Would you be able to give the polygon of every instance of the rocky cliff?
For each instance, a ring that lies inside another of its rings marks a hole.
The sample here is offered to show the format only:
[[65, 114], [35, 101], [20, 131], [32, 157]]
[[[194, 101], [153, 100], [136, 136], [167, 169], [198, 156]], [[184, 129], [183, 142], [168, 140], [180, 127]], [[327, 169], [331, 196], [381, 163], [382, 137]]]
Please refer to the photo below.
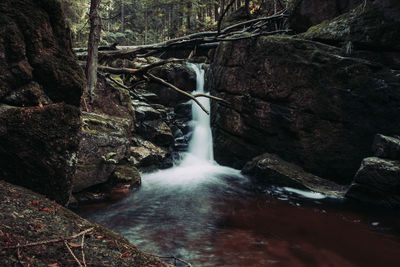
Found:
[[[222, 43], [217, 50], [209, 73], [212, 93], [229, 101], [232, 105], [228, 107], [213, 103], [213, 121], [216, 159], [221, 163], [241, 168], [245, 162], [256, 156], [267, 152], [276, 154], [285, 160], [299, 165], [309, 172], [342, 183], [349, 183], [356, 172], [362, 159], [370, 154], [370, 146], [377, 131], [391, 136], [400, 132], [400, 110], [399, 33], [400, 25], [396, 18], [385, 15], [388, 10], [382, 7], [384, 1], [377, 1], [365, 7], [361, 6], [333, 20], [311, 28], [308, 33], [298, 36], [276, 36]], [[337, 39], [332, 43], [333, 37], [322, 37], [322, 32], [328, 32]], [[353, 49], [346, 49], [346, 45], [350, 45]]]
[[0, 178], [30, 188], [51, 198], [63, 204], [68, 202], [72, 186], [72, 177], [75, 172], [79, 140], [78, 135], [80, 124], [80, 112], [78, 107], [85, 82], [83, 71], [77, 63], [71, 50], [69, 32], [63, 20], [60, 6], [57, 1], [5, 0], [0, 2], [0, 160]]

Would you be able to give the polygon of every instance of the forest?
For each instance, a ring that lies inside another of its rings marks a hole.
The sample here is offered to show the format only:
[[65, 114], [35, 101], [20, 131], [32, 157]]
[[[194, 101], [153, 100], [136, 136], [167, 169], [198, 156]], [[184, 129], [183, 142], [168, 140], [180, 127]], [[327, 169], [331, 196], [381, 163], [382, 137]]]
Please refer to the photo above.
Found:
[[[194, 1], [190, 0], [175, 1], [171, 0], [146, 0], [142, 1], [122, 0], [103, 0], [100, 4], [100, 14], [102, 21], [101, 45], [108, 46], [117, 43], [120, 45], [139, 45], [156, 43], [192, 33], [211, 30], [215, 29], [220, 16], [231, 1], [225, 0]], [[80, 0], [63, 0], [62, 5], [67, 21], [70, 26], [74, 44], [75, 47], [83, 47], [87, 43], [90, 23], [88, 21], [90, 1]], [[286, 7], [286, 0], [261, 0], [257, 1], [243, 0], [236, 0], [227, 11], [227, 16], [241, 9], [240, 15], [242, 20], [248, 19], [252, 16], [263, 14], [272, 14]]]
[[0, 266], [127, 266], [270, 266], [395, 267], [399, 265], [400, 231], [400, 2], [395, 0], [34, 0], [0, 0]]

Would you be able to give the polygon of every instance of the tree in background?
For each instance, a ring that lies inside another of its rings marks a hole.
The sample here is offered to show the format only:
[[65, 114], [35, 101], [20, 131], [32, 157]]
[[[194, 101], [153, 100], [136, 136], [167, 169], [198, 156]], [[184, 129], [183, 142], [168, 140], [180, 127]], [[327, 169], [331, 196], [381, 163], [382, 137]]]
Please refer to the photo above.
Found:
[[[99, 6], [99, 13], [103, 23], [101, 30], [101, 35], [100, 44], [106, 46], [116, 43], [120, 45], [137, 45], [153, 43], [167, 40], [188, 34], [201, 31], [215, 30], [218, 22], [219, 18], [231, 0], [102, 0]], [[64, 10], [73, 35], [73, 43], [75, 47], [81, 47], [86, 46], [89, 32], [89, 12], [90, 0], [62, 0]], [[224, 16], [229, 16], [240, 9], [246, 10], [247, 14], [269, 13], [273, 13], [275, 9], [280, 9], [290, 0], [235, 0]]]

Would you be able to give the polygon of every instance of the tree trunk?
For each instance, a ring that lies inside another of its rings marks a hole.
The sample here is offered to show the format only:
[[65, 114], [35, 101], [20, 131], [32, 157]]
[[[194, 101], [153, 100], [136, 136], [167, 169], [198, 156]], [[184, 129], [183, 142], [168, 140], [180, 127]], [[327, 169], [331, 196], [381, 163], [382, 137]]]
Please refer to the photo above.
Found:
[[125, 30], [125, 11], [124, 0], [122, 0], [121, 3], [121, 32], [124, 32]]
[[94, 92], [97, 82], [97, 75], [98, 53], [98, 47], [100, 39], [101, 25], [101, 19], [98, 11], [101, 0], [91, 0], [90, 13], [89, 18], [90, 16], [90, 31], [88, 43], [88, 55], [86, 68], [87, 86], [86, 91], [83, 95], [84, 100], [88, 99], [91, 103], [93, 100]]

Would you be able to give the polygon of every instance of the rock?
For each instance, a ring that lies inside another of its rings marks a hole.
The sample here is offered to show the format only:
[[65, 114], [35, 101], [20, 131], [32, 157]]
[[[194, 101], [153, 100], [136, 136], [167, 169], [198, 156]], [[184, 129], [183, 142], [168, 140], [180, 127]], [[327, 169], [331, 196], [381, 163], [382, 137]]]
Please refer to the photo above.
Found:
[[167, 149], [158, 146], [149, 141], [143, 139], [139, 137], [135, 137], [133, 142], [133, 144], [130, 148], [130, 154], [131, 156], [130, 161], [137, 167], [141, 169], [145, 168], [147, 169], [166, 168], [172, 166], [171, 159]]
[[76, 168], [77, 155], [79, 140], [78, 134], [80, 126], [79, 111], [77, 107], [65, 104], [53, 104], [38, 108], [17, 108], [19, 107], [0, 108], [0, 166], [0, 177], [5, 180], [31, 189], [45, 195], [54, 200], [62, 204], [67, 204], [71, 192], [72, 178]]
[[[171, 64], [159, 67], [153, 68], [153, 74], [171, 83], [181, 89], [185, 91], [190, 93], [196, 89], [196, 77], [194, 72], [188, 67], [184, 65], [180, 64]], [[172, 107], [180, 103], [187, 101], [189, 99], [185, 96], [175, 91], [170, 88], [164, 86], [157, 83], [149, 82], [144, 89], [158, 95], [157, 103], [167, 106]]]
[[123, 165], [118, 165], [114, 171], [112, 175], [114, 182], [119, 183], [127, 184], [135, 186], [139, 186], [141, 183], [141, 177], [136, 167], [130, 166], [129, 164], [125, 164]]
[[[141, 266], [170, 266], [142, 252], [124, 238], [108, 229], [97, 224], [93, 224], [77, 215], [71, 211], [45, 198], [26, 189], [12, 185], [0, 180], [0, 225], [0, 240], [0, 266], [12, 266], [24, 264], [35, 266], [74, 266], [75, 262], [71, 254], [66, 248], [63, 239], [90, 229], [85, 235], [84, 243], [85, 249], [85, 256], [87, 264], [93, 266]], [[7, 247], [50, 240], [51, 239], [60, 239], [60, 242], [52, 242], [37, 246], [29, 246], [19, 249], [19, 260], [15, 255], [15, 249], [2, 249]], [[79, 248], [75, 248], [75, 244], [80, 244], [83, 234], [68, 241], [78, 259], [83, 259]], [[120, 254], [122, 246], [124, 254]]]
[[[382, 7], [383, 0], [378, 0], [373, 3], [369, 3], [364, 7], [360, 6], [353, 11], [342, 15], [330, 21], [325, 21], [318, 25], [312, 27], [306, 32], [299, 37], [311, 40], [317, 40], [325, 43], [337, 45], [342, 44], [347, 45], [347, 54], [350, 54], [352, 49], [368, 49], [386, 51], [400, 50], [400, 4], [397, 0], [397, 12], [397, 17], [391, 18], [385, 13], [389, 13], [388, 9]], [[395, 7], [389, 11], [393, 14], [396, 11]]]
[[375, 157], [376, 157], [394, 160], [400, 160], [400, 139], [398, 138], [390, 137], [379, 134], [375, 136], [375, 137], [372, 148]]
[[141, 128], [137, 128], [137, 133], [149, 140], [153, 142], [157, 145], [164, 146], [168, 147], [168, 146], [173, 144], [174, 140], [171, 130], [167, 124], [164, 121], [160, 120], [150, 120], [152, 121], [147, 121], [143, 122]]
[[308, 28], [312, 26], [333, 18], [348, 11], [353, 8], [362, 3], [362, 0], [339, 0], [341, 1], [333, 0], [292, 0], [289, 4], [289, 8], [293, 10], [292, 16], [290, 18], [289, 24], [289, 28], [293, 30], [298, 33], [305, 32]]
[[374, 157], [370, 157], [363, 160], [360, 168], [356, 174], [352, 185], [346, 194], [346, 197], [358, 200], [366, 203], [385, 206], [393, 208], [400, 208], [400, 162], [397, 160], [392, 160], [382, 159]]
[[86, 83], [84, 74], [76, 60], [71, 48], [70, 34], [63, 18], [59, 1], [3, 0], [0, 5], [0, 178], [29, 188], [63, 204], [67, 203], [71, 192], [72, 178], [76, 168], [77, 154], [79, 140], [78, 135], [80, 124], [80, 113], [78, 108], [81, 95]]
[[124, 162], [128, 160], [128, 153], [133, 129], [135, 114], [131, 102], [129, 91], [113, 84], [106, 78], [99, 74], [98, 81], [94, 94], [93, 103], [87, 105], [91, 112], [82, 111], [82, 128], [80, 136], [81, 141], [79, 147], [77, 171], [73, 180], [73, 192], [76, 193], [91, 187], [108, 182], [119, 163]]
[[130, 142], [131, 131], [130, 133], [132, 120], [113, 116], [108, 116], [103, 114], [95, 113], [82, 112], [82, 130], [80, 136], [81, 140], [79, 148], [79, 157], [77, 169], [73, 182], [73, 192], [78, 192], [95, 185], [107, 182], [119, 162], [126, 158]]
[[291, 187], [309, 190], [333, 196], [343, 196], [345, 192], [344, 187], [306, 172], [301, 168], [293, 164], [287, 162], [275, 155], [266, 153], [254, 158], [245, 165], [242, 170], [242, 173], [249, 176], [254, 179], [259, 183], [284, 187]]
[[390, 68], [361, 58], [341, 56], [341, 49], [315, 42], [291, 37], [271, 36], [232, 42], [221, 43], [216, 52], [214, 61], [208, 74], [210, 80], [211, 94], [221, 97], [231, 103], [229, 108], [214, 102], [211, 113], [214, 138], [215, 158], [219, 163], [240, 168], [250, 159], [265, 152], [276, 154], [285, 160], [296, 164], [315, 175], [333, 180], [339, 183], [349, 183], [359, 167], [359, 162], [370, 154], [370, 145], [377, 131], [392, 135], [400, 133], [400, 76]]
[[1, 35], [0, 42], [0, 100], [12, 91], [29, 83], [33, 80], [40, 84], [45, 94], [54, 102], [64, 102], [78, 107], [80, 103], [80, 96], [85, 85], [85, 79], [82, 71], [76, 60], [71, 48], [70, 33], [67, 28], [64, 20], [59, 2], [54, 0], [47, 1], [3, 0], [0, 6], [0, 31]]
[[53, 103], [49, 98], [44, 92], [40, 86], [37, 82], [33, 81], [21, 87], [14, 91], [12, 91], [4, 97], [3, 102], [6, 104], [14, 106], [20, 106], [24, 107], [31, 106], [47, 105]]

